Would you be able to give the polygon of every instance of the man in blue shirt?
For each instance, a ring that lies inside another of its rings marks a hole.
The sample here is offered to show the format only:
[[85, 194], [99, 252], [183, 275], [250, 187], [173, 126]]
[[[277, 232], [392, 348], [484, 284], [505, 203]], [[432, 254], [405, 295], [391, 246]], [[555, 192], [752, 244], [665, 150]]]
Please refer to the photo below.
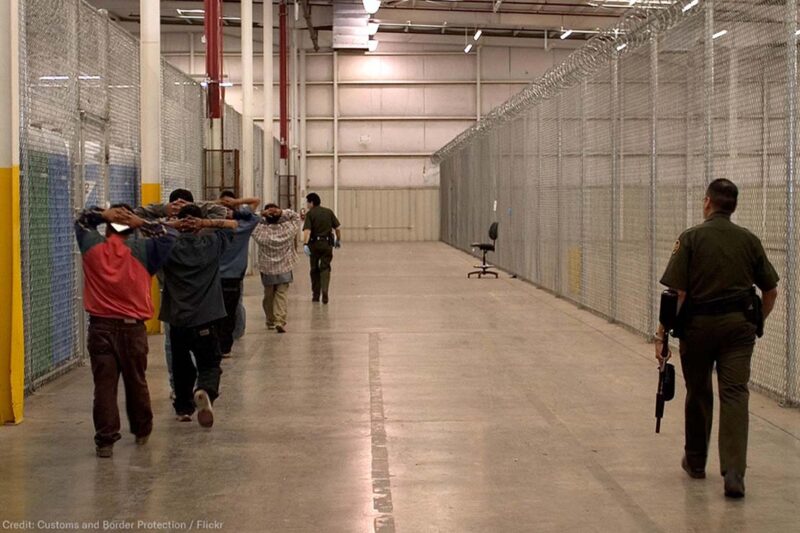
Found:
[[221, 193], [219, 203], [228, 209], [228, 219], [234, 219], [238, 221], [238, 226], [234, 233], [232, 241], [225, 251], [220, 261], [220, 272], [225, 308], [227, 316], [220, 321], [218, 326], [220, 347], [223, 359], [229, 357], [234, 341], [234, 331], [236, 327], [238, 308], [241, 297], [242, 287], [242, 282], [247, 270], [248, 264], [250, 236], [261, 218], [254, 213], [259, 208], [260, 198], [237, 198], [233, 192], [226, 190]]

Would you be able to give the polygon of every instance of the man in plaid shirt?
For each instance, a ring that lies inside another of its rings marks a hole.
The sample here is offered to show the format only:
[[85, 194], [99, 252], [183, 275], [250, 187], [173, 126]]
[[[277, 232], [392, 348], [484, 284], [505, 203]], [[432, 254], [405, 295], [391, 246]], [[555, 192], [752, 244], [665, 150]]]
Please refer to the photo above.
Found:
[[267, 327], [281, 333], [285, 333], [288, 302], [288, 289], [293, 280], [293, 269], [297, 262], [298, 256], [295, 248], [297, 235], [301, 226], [301, 218], [297, 213], [289, 209], [283, 210], [275, 204], [267, 204], [262, 214], [262, 220], [251, 234], [258, 245], [258, 265], [264, 290], [263, 307], [266, 317]]

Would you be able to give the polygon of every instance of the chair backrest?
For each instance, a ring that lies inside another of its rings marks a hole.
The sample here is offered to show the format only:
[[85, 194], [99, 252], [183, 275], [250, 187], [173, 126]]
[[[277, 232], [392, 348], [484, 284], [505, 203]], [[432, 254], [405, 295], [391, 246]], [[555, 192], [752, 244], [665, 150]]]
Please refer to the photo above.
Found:
[[489, 231], [489, 236], [490, 240], [495, 241], [497, 240], [498, 236], [498, 224], [499, 223], [495, 222], [491, 224]]

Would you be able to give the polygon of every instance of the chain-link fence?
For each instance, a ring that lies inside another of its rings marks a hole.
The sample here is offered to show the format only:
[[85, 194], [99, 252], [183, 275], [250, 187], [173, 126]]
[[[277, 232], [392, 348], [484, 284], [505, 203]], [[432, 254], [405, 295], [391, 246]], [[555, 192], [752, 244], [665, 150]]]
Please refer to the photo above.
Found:
[[205, 94], [201, 86], [190, 77], [162, 59], [161, 148], [162, 198], [166, 202], [171, 191], [177, 188], [184, 188], [192, 191], [197, 200], [203, 196], [204, 147], [205, 115]]
[[734, 219], [760, 236], [782, 279], [780, 300], [755, 351], [752, 367], [752, 385], [788, 404], [800, 404], [800, 374], [797, 363], [797, 307], [798, 290], [796, 206], [797, 98], [797, 1], [766, 3], [753, 0], [682, 0], [662, 9], [631, 9], [613, 29], [600, 33], [567, 59], [438, 152], [435, 157], [441, 164], [441, 234], [446, 242], [465, 250], [486, 233], [492, 220], [501, 222], [496, 264], [553, 292], [648, 336], [656, 329], [658, 281], [677, 237], [685, 228], [700, 221], [704, 188], [713, 179], [726, 176], [740, 187], [740, 203]]
[[[86, 205], [103, 205], [122, 202], [134, 205], [140, 200], [140, 154], [139, 41], [82, 0], [27, 0], [20, 2], [21, 220], [22, 277], [25, 326], [25, 381], [28, 392], [82, 360], [86, 319], [82, 310], [80, 256], [74, 237], [73, 220], [76, 210]], [[202, 187], [204, 132], [204, 93], [199, 83], [162, 61], [162, 189], [165, 198], [173, 188], [182, 187], [201, 195]]]

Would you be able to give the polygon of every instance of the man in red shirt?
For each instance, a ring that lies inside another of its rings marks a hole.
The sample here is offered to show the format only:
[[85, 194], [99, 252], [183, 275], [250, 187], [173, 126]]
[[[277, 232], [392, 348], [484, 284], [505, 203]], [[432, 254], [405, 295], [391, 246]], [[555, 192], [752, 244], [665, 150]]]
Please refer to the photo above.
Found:
[[[88, 346], [95, 386], [93, 414], [97, 457], [112, 457], [114, 443], [120, 439], [120, 418], [117, 403], [117, 391], [120, 373], [125, 386], [126, 403], [131, 432], [135, 435], [137, 444], [145, 445], [152, 430], [152, 412], [145, 374], [147, 363], [148, 343], [144, 321], [152, 317], [154, 310], [150, 295], [151, 276], [161, 268], [168, 258], [177, 234], [173, 229], [158, 223], [148, 223], [135, 215], [129, 206], [121, 204], [106, 210], [95, 208], [84, 210], [75, 223], [76, 235], [83, 259], [84, 287], [84, 308], [89, 315]], [[98, 225], [106, 223], [105, 237], [97, 229]]]

